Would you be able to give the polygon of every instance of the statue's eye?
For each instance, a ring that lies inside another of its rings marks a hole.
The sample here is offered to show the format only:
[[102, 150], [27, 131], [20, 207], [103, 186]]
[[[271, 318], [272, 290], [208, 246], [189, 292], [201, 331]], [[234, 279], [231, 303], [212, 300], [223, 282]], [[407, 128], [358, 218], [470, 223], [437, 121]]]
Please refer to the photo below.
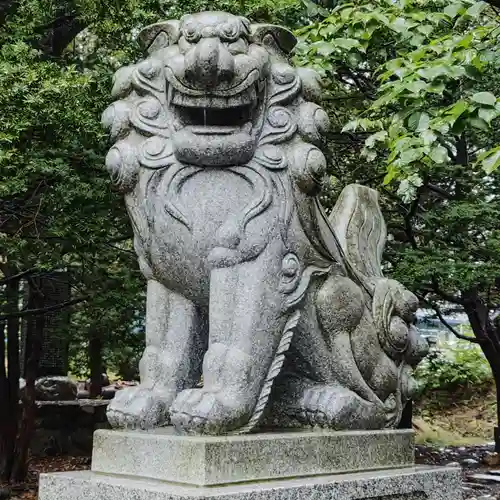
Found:
[[221, 25], [219, 29], [220, 33], [220, 38], [226, 41], [230, 42], [234, 42], [239, 38], [240, 34], [239, 26], [235, 23], [228, 22]]
[[199, 40], [200, 36], [199, 32], [194, 24], [187, 24], [182, 28], [182, 33], [187, 42], [194, 43], [195, 43]]

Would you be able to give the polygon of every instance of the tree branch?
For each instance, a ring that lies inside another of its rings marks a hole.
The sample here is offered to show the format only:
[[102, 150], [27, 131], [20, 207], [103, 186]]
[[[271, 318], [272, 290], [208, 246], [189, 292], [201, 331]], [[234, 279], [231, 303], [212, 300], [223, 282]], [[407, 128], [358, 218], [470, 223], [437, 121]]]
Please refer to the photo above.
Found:
[[440, 296], [446, 301], [452, 303], [459, 304], [463, 305], [463, 300], [462, 300], [457, 297], [453, 295], [451, 295], [441, 290], [439, 286], [438, 282], [435, 276], [433, 276], [432, 279], [432, 291], [436, 294]]
[[36, 268], [33, 268], [29, 269], [14, 275], [8, 276], [0, 280], [0, 286], [12, 281], [20, 280], [22, 278], [31, 274], [36, 271]]
[[454, 152], [452, 148], [444, 139], [440, 138], [439, 137], [438, 141], [447, 151], [449, 156], [452, 160], [452, 161], [456, 163], [457, 158], [456, 155], [455, 150]]
[[419, 204], [420, 199], [423, 189], [427, 184], [425, 178], [423, 185], [418, 188], [416, 193], [416, 197], [407, 213], [404, 217], [405, 231], [408, 239], [413, 249], [417, 250], [418, 245], [415, 237], [412, 224], [412, 220], [416, 214]]
[[29, 309], [25, 309], [15, 313], [0, 315], [0, 322], [10, 318], [17, 317], [24, 317], [32, 315], [38, 315], [56, 311], [88, 300], [92, 296], [88, 295], [87, 296], [79, 297], [57, 304], [50, 306], [39, 308]]
[[453, 199], [454, 197], [455, 196], [440, 187], [436, 185], [430, 183], [426, 185], [430, 190], [438, 194], [439, 194], [447, 199]]
[[436, 303], [430, 301], [421, 295], [417, 295], [420, 299], [431, 307], [435, 312], [442, 324], [455, 336], [459, 339], [468, 341], [474, 343], [479, 344], [480, 340], [475, 337], [466, 336], [460, 333], [451, 325], [447, 322], [442, 313], [439, 307]]

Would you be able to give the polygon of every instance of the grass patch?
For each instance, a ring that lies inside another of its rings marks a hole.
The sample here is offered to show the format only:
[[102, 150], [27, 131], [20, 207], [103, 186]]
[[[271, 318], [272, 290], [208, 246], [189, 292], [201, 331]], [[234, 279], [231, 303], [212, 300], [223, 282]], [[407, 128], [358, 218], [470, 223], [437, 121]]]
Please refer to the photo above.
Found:
[[484, 385], [473, 392], [467, 390], [447, 391], [439, 390], [427, 391], [420, 400], [415, 402], [414, 409], [414, 421], [416, 433], [416, 441], [421, 444], [450, 445], [464, 446], [468, 444], [481, 444], [493, 441], [493, 429], [496, 424], [496, 395], [494, 387]]

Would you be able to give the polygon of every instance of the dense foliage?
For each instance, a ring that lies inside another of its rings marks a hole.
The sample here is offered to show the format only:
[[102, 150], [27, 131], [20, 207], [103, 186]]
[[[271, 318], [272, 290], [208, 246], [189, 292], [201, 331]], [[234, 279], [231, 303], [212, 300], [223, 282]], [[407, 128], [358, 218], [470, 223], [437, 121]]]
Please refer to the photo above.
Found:
[[443, 344], [433, 347], [428, 356], [418, 367], [416, 371], [416, 378], [420, 385], [421, 393], [426, 394], [434, 390], [451, 392], [458, 391], [476, 391], [483, 387], [490, 387], [493, 382], [492, 374], [487, 360], [479, 347], [466, 341], [459, 341], [454, 344]]
[[[143, 344], [144, 281], [140, 277], [132, 248], [131, 231], [121, 197], [112, 191], [103, 164], [108, 143], [100, 124], [100, 115], [110, 101], [111, 78], [117, 68], [141, 57], [134, 36], [142, 27], [163, 17], [179, 17], [186, 11], [217, 8], [249, 15], [255, 19], [293, 25], [300, 9], [294, 2], [265, 0], [244, 2], [185, 1], [182, 5], [158, 1], [103, 2], [88, 0], [11, 0], [0, 4], [0, 103], [2, 127], [0, 135], [0, 296], [2, 334], [2, 359], [0, 369], [0, 474], [7, 479], [21, 479], [26, 472], [27, 447], [34, 422], [34, 386], [46, 308], [37, 285], [39, 279], [50, 279], [50, 270], [69, 270], [73, 296], [60, 307], [73, 306], [70, 326], [71, 368], [81, 376], [91, 374], [98, 387], [103, 364], [119, 375], [136, 376], [130, 369]], [[20, 317], [36, 316], [29, 344], [26, 401], [21, 415], [18, 405], [18, 380], [21, 373], [17, 354]], [[23, 279], [30, 298], [20, 311], [19, 284]]]
[[157, 21], [160, 16], [179, 17], [185, 12], [217, 7], [250, 15], [253, 19], [293, 24], [299, 10], [293, 2], [254, 1], [250, 2], [184, 2], [182, 6], [155, 1], [106, 3], [89, 1], [57, 2], [31, 0], [11, 3], [11, 9], [4, 11], [5, 21], [0, 31], [0, 108], [2, 112], [2, 128], [0, 135], [0, 254], [4, 263], [2, 270], [5, 276], [23, 273], [24, 277], [53, 269], [71, 267], [74, 302], [84, 301], [73, 316], [73, 334], [80, 347], [90, 337], [106, 337], [117, 348], [129, 333], [132, 321], [143, 306], [142, 281], [138, 274], [130, 240], [131, 232], [121, 197], [110, 189], [108, 176], [103, 167], [107, 141], [100, 124], [100, 115], [110, 101], [111, 75], [120, 66], [141, 57], [133, 36], [144, 25]]
[[[488, 131], [491, 124], [500, 115], [500, 108], [491, 79], [498, 71], [498, 37], [500, 30], [497, 14], [486, 2], [431, 0], [418, 1], [410, 0], [388, 1], [339, 2], [332, 10], [318, 9], [319, 20], [299, 31], [304, 42], [298, 58], [306, 64], [313, 65], [328, 79], [336, 79], [334, 96], [338, 101], [342, 95], [349, 110], [355, 108], [357, 112], [349, 112], [343, 127], [344, 132], [361, 130], [373, 132], [365, 140], [363, 156], [371, 162], [382, 152], [388, 170], [384, 180], [387, 185], [392, 179], [402, 179], [401, 194], [409, 200], [427, 172], [436, 165], [445, 165], [455, 162], [459, 152], [457, 142], [463, 134]], [[472, 159], [489, 174], [500, 165], [500, 153], [497, 145], [482, 144]]]

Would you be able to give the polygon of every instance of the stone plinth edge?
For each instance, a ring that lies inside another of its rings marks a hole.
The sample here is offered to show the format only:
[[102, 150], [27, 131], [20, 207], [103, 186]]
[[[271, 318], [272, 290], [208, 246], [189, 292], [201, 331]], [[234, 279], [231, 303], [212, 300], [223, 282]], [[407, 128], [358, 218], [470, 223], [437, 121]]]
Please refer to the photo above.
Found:
[[409, 430], [357, 431], [348, 432], [316, 431], [253, 434], [242, 436], [192, 437], [176, 435], [170, 427], [149, 432], [100, 430], [95, 432], [92, 471], [107, 474], [139, 477], [200, 486], [205, 486], [283, 478], [304, 477], [409, 466], [414, 464], [414, 451], [413, 432]]
[[88, 472], [76, 472], [41, 475], [40, 480], [39, 500], [121, 500], [125, 499], [144, 500], [260, 500], [288, 500], [292, 499], [315, 500], [359, 500], [363, 499], [380, 500], [460, 500], [462, 496], [460, 468], [410, 467], [385, 471], [376, 471], [309, 478], [278, 480], [239, 485], [230, 485], [210, 487], [201, 487], [187, 486], [145, 479], [110, 476]]

